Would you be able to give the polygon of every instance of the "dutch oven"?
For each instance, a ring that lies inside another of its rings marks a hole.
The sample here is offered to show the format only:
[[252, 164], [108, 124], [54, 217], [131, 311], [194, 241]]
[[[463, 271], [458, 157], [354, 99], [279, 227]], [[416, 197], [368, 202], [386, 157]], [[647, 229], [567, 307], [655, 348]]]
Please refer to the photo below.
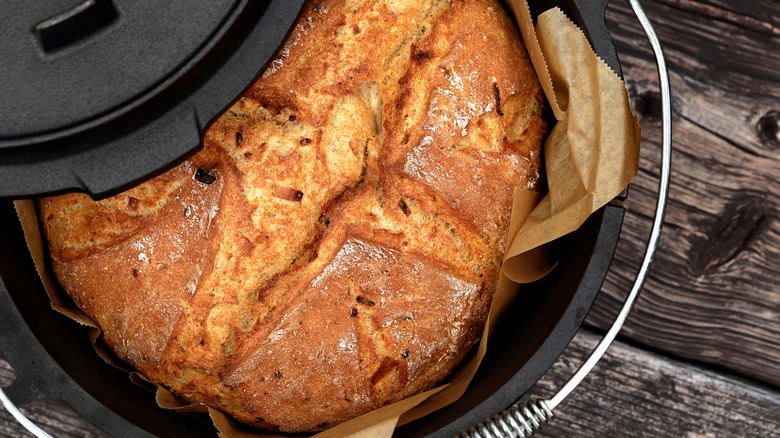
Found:
[[[276, 0], [270, 1], [222, 0], [205, 3], [170, 0], [163, 5], [119, 0], [86, 0], [74, 6], [74, 1], [27, 1], [5, 6], [0, 14], [0, 97], [0, 350], [16, 372], [16, 381], [4, 391], [17, 406], [45, 397], [59, 398], [108, 434], [125, 437], [168, 436], [215, 436], [213, 428], [196, 419], [157, 407], [153, 394], [131, 382], [126, 373], [109, 366], [95, 354], [84, 328], [52, 309], [27, 249], [11, 200], [78, 189], [100, 198], [167, 169], [199, 147], [200, 135], [213, 119], [250, 84], [289, 31], [304, 1]], [[524, 288], [523, 299], [516, 301], [503, 317], [480, 368], [463, 397], [451, 405], [399, 429], [399, 436], [452, 436], [508, 407], [526, 393], [555, 361], [573, 338], [598, 294], [613, 257], [625, 212], [616, 202], [595, 212], [577, 231], [554, 242], [550, 250], [559, 265], [549, 276]], [[534, 16], [556, 5], [583, 30], [597, 54], [619, 75], [621, 69], [604, 20], [608, 0], [542, 0], [529, 2]]]

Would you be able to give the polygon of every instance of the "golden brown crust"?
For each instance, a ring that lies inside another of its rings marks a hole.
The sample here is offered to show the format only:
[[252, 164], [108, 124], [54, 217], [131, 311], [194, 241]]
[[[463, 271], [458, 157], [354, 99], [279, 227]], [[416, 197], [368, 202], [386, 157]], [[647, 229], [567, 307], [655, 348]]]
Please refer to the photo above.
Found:
[[44, 199], [39, 204], [56, 274], [69, 294], [102, 328], [107, 345], [144, 374], [189, 401], [206, 403], [250, 424], [288, 431], [318, 430], [432, 386], [447, 375], [479, 337], [498, 276], [514, 186], [534, 188], [539, 172], [539, 144], [544, 133], [541, 91], [515, 28], [495, 0], [362, 1], [334, 0], [308, 3], [288, 42], [266, 72], [205, 134], [203, 150], [174, 169], [113, 198], [95, 202], [78, 193]]

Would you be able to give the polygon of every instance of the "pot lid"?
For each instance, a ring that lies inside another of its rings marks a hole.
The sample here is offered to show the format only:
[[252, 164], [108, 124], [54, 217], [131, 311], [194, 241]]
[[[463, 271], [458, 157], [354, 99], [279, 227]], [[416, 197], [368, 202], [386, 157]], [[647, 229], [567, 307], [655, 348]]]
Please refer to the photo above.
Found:
[[242, 92], [263, 67], [287, 34], [304, 1], [212, 0], [206, 3], [183, 0], [140, 2], [125, 0], [13, 0], [0, 11], [0, 175], [0, 196], [31, 196], [70, 190], [85, 191], [97, 196], [106, 195], [144, 177], [163, 170], [199, 146], [201, 133], [213, 118]]

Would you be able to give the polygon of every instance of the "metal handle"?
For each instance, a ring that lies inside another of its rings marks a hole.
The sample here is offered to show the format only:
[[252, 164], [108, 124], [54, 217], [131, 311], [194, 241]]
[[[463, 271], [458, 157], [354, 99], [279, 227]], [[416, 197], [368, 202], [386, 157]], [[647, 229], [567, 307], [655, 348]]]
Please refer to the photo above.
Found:
[[662, 143], [661, 174], [659, 179], [658, 198], [655, 214], [644, 258], [632, 288], [612, 326], [588, 358], [564, 386], [549, 400], [536, 400], [526, 404], [518, 402], [506, 410], [478, 424], [461, 435], [468, 437], [482, 437], [486, 438], [499, 437], [530, 437], [544, 424], [553, 418], [553, 411], [583, 380], [591, 371], [604, 354], [614, 340], [628, 316], [646, 279], [659, 242], [668, 196], [671, 167], [672, 124], [671, 119], [671, 96], [668, 72], [660, 43], [654, 30], [638, 0], [627, 0], [641, 24], [653, 49], [657, 64], [662, 104]]
[[52, 438], [52, 436], [32, 422], [32, 421], [25, 417], [7, 396], [4, 391], [0, 387], [0, 401], [13, 417], [28, 431], [38, 438]]

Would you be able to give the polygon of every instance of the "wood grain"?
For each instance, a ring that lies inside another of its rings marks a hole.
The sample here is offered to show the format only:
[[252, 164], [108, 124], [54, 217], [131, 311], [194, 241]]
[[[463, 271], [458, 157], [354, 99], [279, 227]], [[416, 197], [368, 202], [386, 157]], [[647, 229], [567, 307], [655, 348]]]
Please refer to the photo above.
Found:
[[[665, 228], [658, 255], [648, 281], [623, 333], [633, 340], [667, 352], [780, 385], [780, 175], [780, 145], [777, 122], [780, 111], [780, 2], [647, 1], [642, 2], [662, 41], [671, 72], [674, 106], [674, 131], [673, 178]], [[623, 1], [610, 4], [607, 17], [633, 101], [643, 127], [643, 148], [640, 171], [626, 204], [629, 212], [613, 267], [604, 288], [607, 296], [593, 311], [587, 322], [602, 328], [607, 327], [633, 278], [648, 235], [657, 183], [660, 133], [657, 80], [650, 51], [642, 41], [640, 26]]]
[[[538, 437], [681, 437], [688, 438], [721, 437], [764, 438], [780, 436], [780, 393], [775, 390], [756, 387], [733, 377], [719, 374], [618, 342], [610, 350], [589, 376], [555, 412], [556, 417], [539, 431]], [[576, 337], [572, 345], [534, 390], [538, 396], [548, 397], [570, 376], [594, 347], [600, 338], [591, 333], [584, 332]]]

